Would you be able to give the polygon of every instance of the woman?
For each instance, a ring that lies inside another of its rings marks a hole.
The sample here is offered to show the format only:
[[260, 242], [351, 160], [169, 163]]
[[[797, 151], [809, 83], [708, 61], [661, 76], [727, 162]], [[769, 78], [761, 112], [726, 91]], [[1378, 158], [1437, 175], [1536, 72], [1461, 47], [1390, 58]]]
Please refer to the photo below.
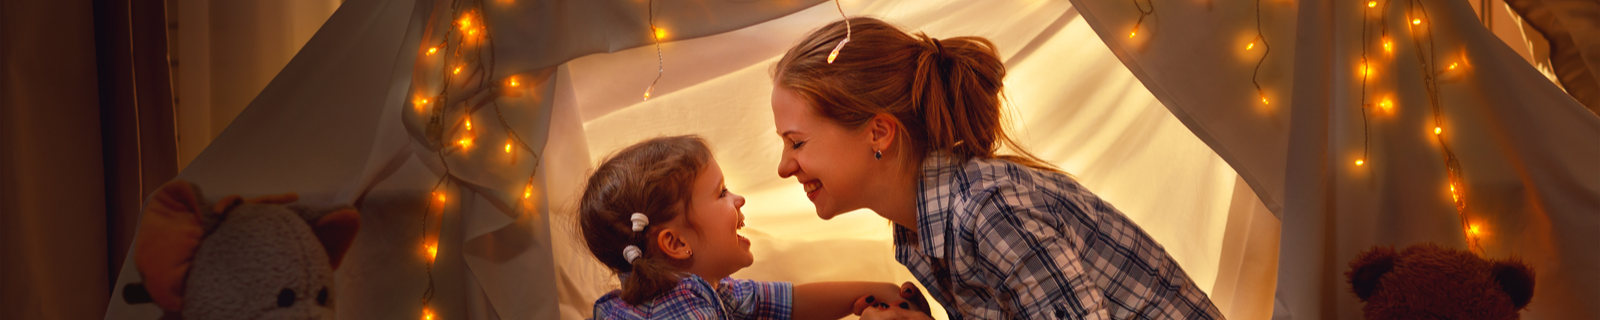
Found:
[[[798, 179], [822, 219], [865, 207], [893, 222], [896, 256], [945, 308], [952, 319], [1222, 319], [1219, 311], [1158, 243], [1130, 220], [1062, 172], [1016, 146], [1001, 126], [1001, 92], [1005, 70], [991, 41], [977, 37], [936, 38], [909, 34], [875, 18], [850, 18], [851, 38], [831, 63], [828, 57], [847, 32], [844, 20], [814, 31], [776, 63], [772, 104], [777, 131], [786, 144], [777, 174]], [[915, 316], [903, 308], [867, 308], [863, 319]], [[1003, 144], [1020, 155], [997, 155]]]

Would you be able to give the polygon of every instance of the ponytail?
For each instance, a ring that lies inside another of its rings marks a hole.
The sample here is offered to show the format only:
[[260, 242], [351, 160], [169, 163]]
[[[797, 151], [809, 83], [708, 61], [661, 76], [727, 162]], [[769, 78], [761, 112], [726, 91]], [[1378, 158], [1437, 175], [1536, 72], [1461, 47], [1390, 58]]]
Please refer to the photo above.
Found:
[[[774, 81], [779, 86], [793, 91], [825, 117], [848, 128], [859, 128], [877, 114], [889, 114], [900, 122], [905, 143], [899, 145], [911, 159], [920, 159], [933, 152], [947, 152], [962, 161], [974, 158], [999, 158], [1046, 171], [1061, 172], [1020, 147], [1003, 128], [1001, 111], [1003, 82], [1006, 71], [994, 43], [982, 37], [933, 38], [921, 33], [909, 34], [883, 21], [872, 18], [857, 17], [848, 19], [854, 30], [851, 41], [831, 64], [825, 58], [846, 33], [844, 20], [835, 22], [813, 32], [786, 53], [776, 66]], [[1019, 155], [998, 155], [1002, 145]]]

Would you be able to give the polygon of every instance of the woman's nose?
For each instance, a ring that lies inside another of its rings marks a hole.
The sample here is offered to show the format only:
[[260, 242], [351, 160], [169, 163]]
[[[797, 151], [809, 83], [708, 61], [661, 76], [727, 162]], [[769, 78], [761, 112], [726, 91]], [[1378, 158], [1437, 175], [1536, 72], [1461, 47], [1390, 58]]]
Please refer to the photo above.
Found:
[[742, 208], [743, 204], [744, 206], [746, 202], [746, 198], [741, 195], [734, 194], [735, 207], [738, 208]]
[[780, 161], [778, 168], [778, 175], [782, 178], [789, 178], [797, 172], [799, 167], [796, 161], [794, 160], [785, 152]]

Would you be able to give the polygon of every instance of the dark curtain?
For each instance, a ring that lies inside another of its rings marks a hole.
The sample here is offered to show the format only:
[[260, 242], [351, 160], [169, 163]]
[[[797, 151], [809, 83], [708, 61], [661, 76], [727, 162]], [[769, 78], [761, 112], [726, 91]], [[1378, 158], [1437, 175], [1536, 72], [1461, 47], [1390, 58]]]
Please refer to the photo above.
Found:
[[128, 250], [144, 195], [177, 174], [175, 127], [167, 42], [165, 4], [159, 0], [89, 1], [0, 1], [0, 308], [8, 319], [102, 319], [112, 283]]

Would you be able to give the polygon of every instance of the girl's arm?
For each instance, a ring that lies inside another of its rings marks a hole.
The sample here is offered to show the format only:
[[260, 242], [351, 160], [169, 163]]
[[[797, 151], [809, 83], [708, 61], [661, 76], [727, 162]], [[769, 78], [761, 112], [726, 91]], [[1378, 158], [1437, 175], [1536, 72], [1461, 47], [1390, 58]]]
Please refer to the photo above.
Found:
[[792, 319], [799, 320], [824, 319], [838, 319], [852, 314], [856, 303], [867, 296], [872, 296], [875, 302], [894, 304], [904, 300], [901, 296], [901, 287], [890, 283], [874, 282], [818, 282], [796, 285], [793, 288]]

